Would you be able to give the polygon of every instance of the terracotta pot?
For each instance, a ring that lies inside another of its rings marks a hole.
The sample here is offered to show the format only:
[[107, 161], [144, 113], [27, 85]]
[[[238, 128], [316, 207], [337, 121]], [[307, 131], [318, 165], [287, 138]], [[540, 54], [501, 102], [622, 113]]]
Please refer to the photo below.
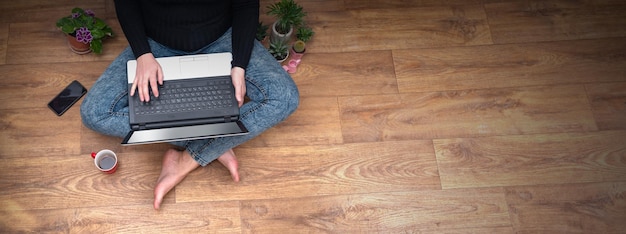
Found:
[[91, 52], [90, 45], [77, 41], [75, 37], [70, 35], [67, 35], [67, 38], [69, 46], [72, 51], [77, 54], [86, 54]]

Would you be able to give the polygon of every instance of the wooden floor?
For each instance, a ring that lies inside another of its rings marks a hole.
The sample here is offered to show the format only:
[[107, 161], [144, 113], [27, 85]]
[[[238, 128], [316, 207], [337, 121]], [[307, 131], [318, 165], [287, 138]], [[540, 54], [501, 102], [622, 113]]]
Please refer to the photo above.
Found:
[[[440, 233], [626, 233], [626, 215], [626, 2], [619, 0], [416, 0], [364, 1], [298, 0], [309, 13], [306, 20], [316, 33], [294, 78], [302, 95], [300, 108], [286, 121], [235, 150], [240, 162], [241, 183], [232, 182], [225, 167], [214, 163], [193, 172], [166, 197], [161, 211], [152, 210], [153, 190], [167, 144], [121, 147], [119, 139], [100, 135], [81, 125], [78, 105], [61, 117], [56, 117], [45, 104], [74, 78], [89, 87], [127, 43], [119, 26], [111, 0], [22, 0], [0, 2], [0, 233]], [[103, 55], [74, 55], [53, 23], [75, 6], [91, 9], [112, 24], [117, 36], [105, 42]], [[121, 160], [119, 170], [111, 176], [96, 171], [89, 153], [106, 148], [116, 151]], [[273, 22], [265, 13], [270, 0], [263, 0], [261, 18], [267, 23]]]

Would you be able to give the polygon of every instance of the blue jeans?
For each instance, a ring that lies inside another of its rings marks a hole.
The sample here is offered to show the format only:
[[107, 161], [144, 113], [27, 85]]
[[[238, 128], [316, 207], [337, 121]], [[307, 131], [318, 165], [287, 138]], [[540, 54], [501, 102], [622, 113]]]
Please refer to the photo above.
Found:
[[[253, 138], [282, 121], [295, 111], [299, 103], [299, 94], [295, 84], [290, 76], [261, 44], [255, 40], [255, 42], [250, 61], [245, 73], [246, 85], [246, 94], [249, 100], [240, 108], [240, 119], [250, 132], [246, 135], [196, 140], [172, 142], [172, 144], [185, 148], [201, 166], [205, 166], [227, 151]], [[128, 60], [135, 59], [130, 47], [124, 50], [112, 63], [95, 83], [87, 94], [81, 106], [81, 115], [84, 125], [93, 130], [106, 135], [124, 137], [130, 130], [128, 111], [128, 98], [126, 64]], [[152, 52], [155, 57], [163, 57], [203, 53], [232, 52], [231, 30], [228, 30], [224, 35], [214, 42], [204, 48], [190, 53], [169, 48], [149, 39]]]

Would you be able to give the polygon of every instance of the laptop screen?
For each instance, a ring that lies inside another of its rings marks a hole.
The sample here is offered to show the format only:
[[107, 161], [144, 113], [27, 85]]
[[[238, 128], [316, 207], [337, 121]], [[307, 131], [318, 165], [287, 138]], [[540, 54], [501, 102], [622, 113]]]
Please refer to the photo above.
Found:
[[212, 124], [170, 128], [155, 129], [136, 131], [132, 131], [121, 144], [127, 145], [155, 143], [160, 142], [168, 142], [180, 140], [190, 140], [207, 138], [223, 136], [244, 135], [248, 133], [247, 129], [239, 122], [230, 122], [226, 123]]

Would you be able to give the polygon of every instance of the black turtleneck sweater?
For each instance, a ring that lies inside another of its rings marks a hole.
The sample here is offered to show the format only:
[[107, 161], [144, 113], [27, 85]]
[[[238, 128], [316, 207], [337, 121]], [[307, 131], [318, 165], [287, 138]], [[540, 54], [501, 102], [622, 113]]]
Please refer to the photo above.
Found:
[[259, 0], [114, 0], [118, 19], [136, 58], [151, 51], [147, 41], [147, 37], [169, 47], [180, 50], [190, 52], [203, 48], [217, 39], [232, 27], [232, 45], [233, 57], [232, 66], [246, 68], [251, 54], [259, 16]]

